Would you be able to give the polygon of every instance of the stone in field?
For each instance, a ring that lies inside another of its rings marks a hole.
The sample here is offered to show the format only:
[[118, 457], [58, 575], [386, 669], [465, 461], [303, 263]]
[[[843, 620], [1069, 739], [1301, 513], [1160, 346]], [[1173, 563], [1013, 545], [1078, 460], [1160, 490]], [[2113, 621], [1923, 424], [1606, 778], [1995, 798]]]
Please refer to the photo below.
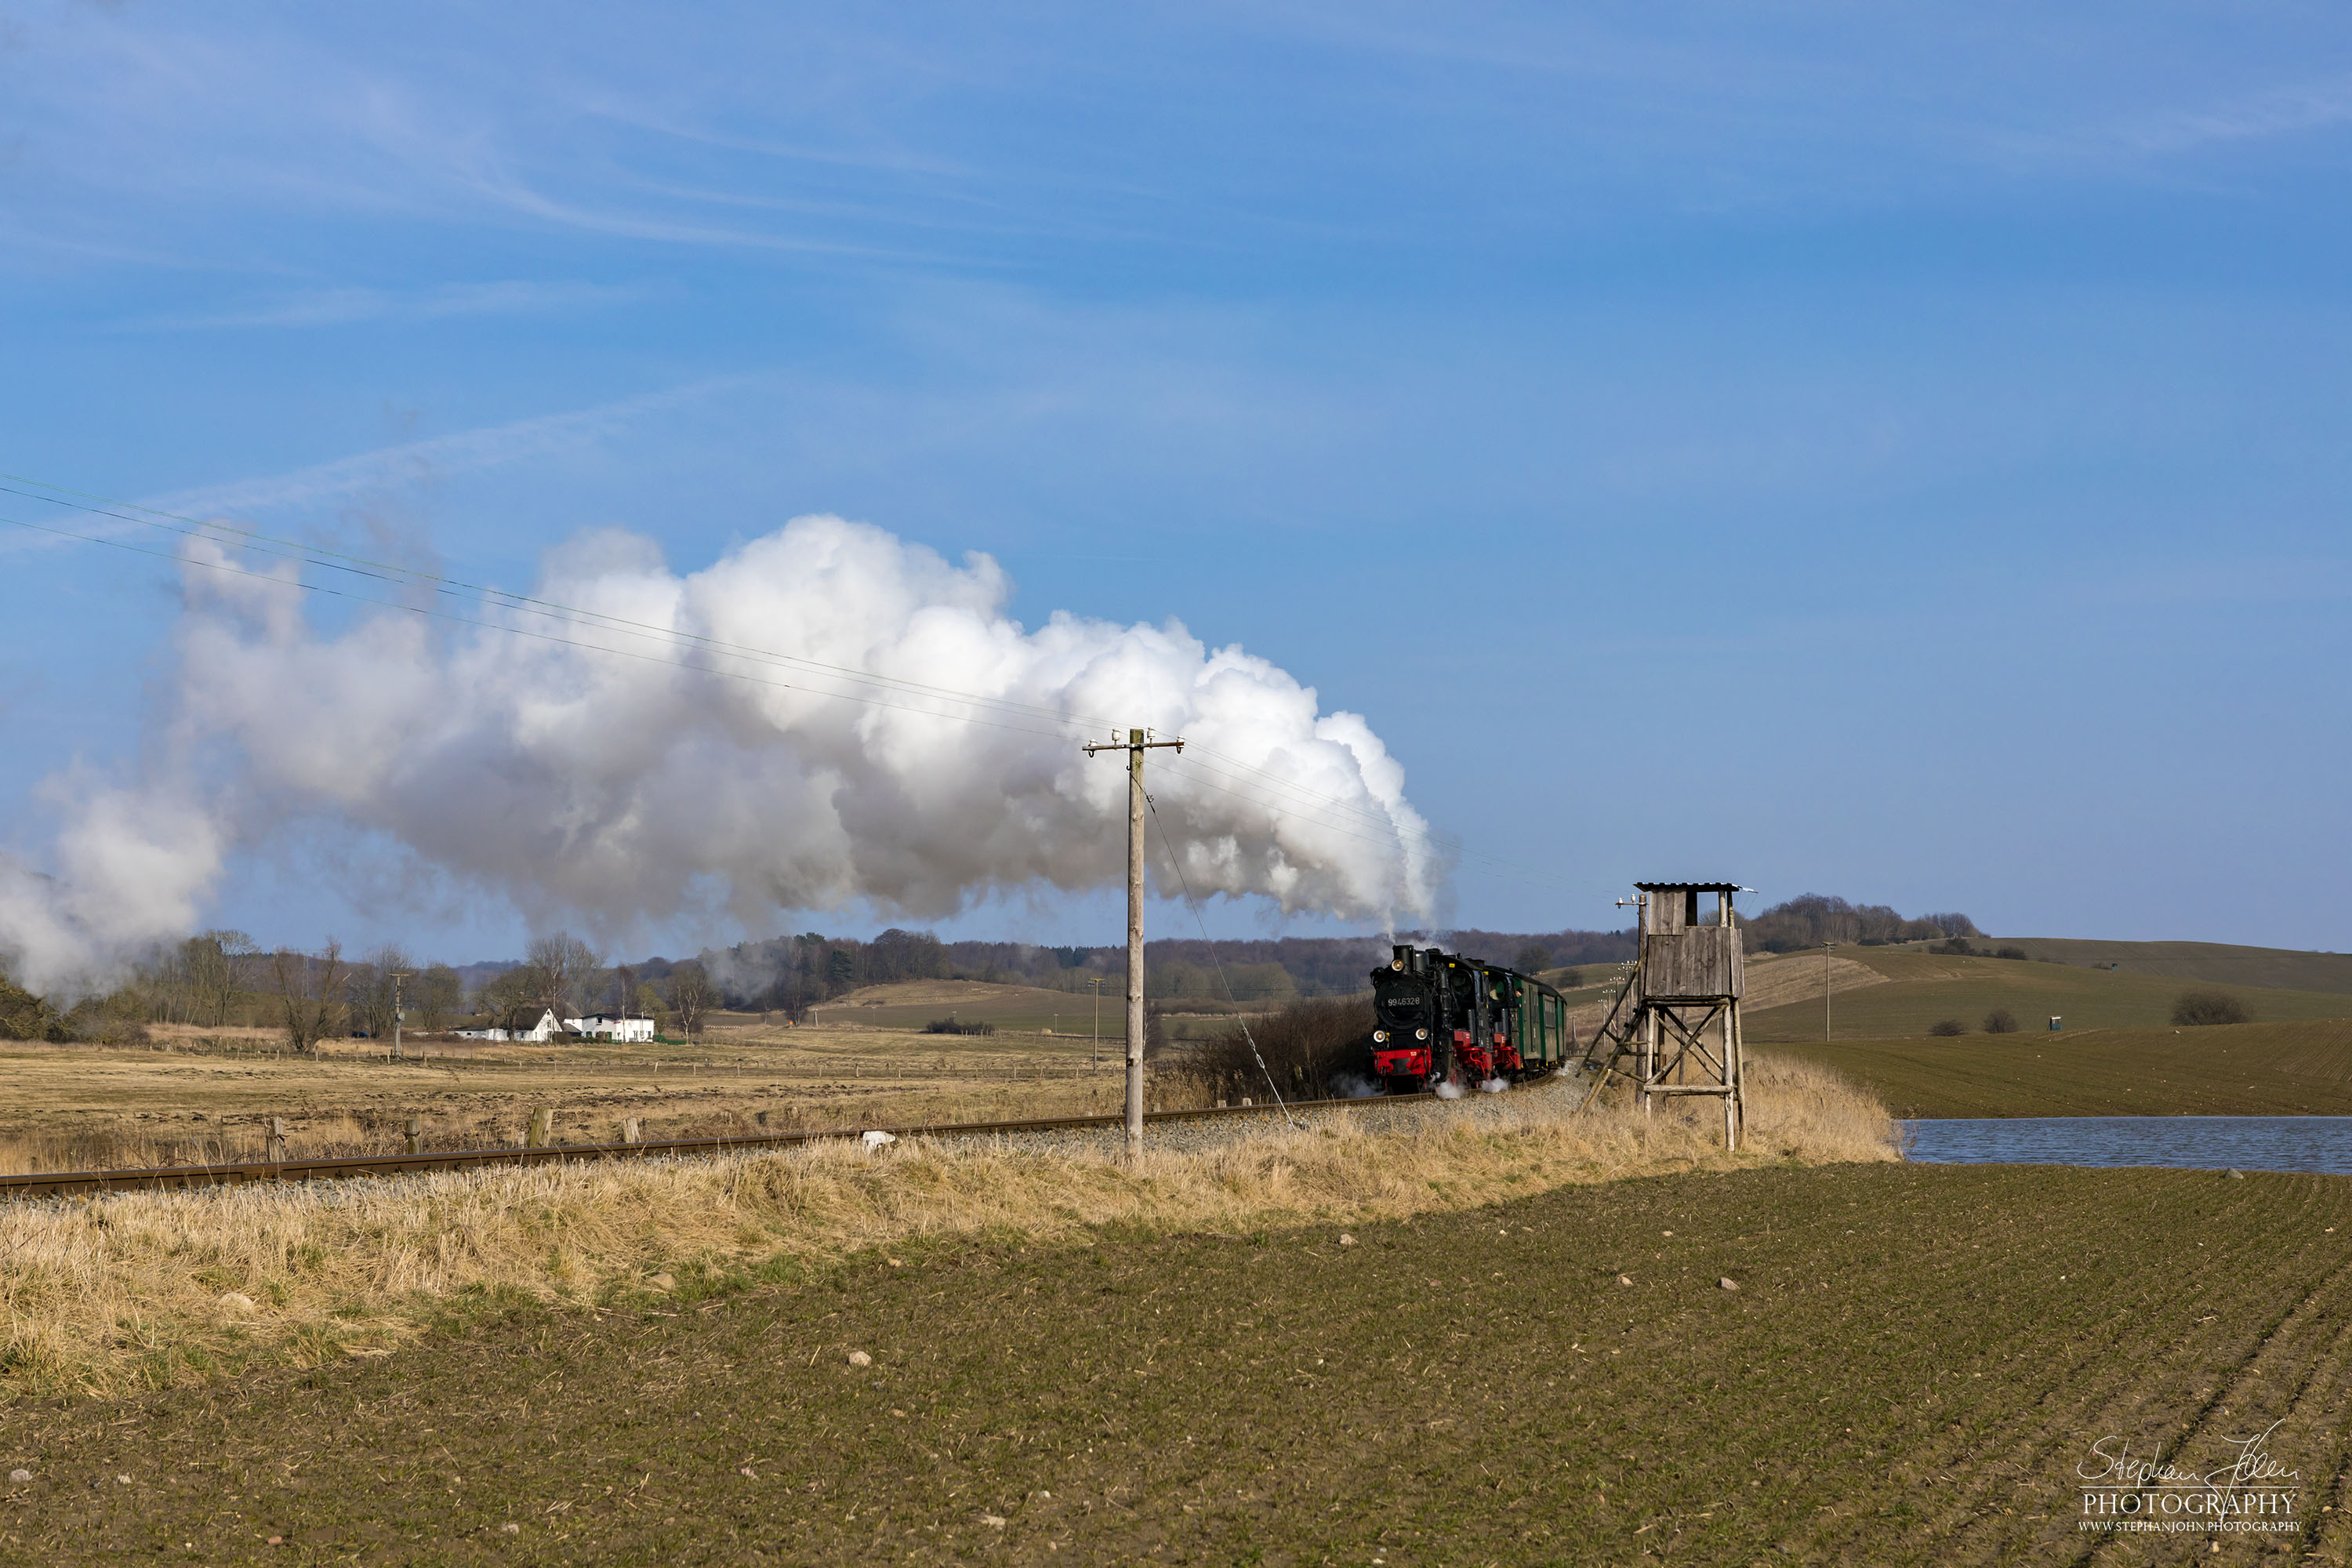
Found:
[[850, 1365], [860, 1367], [870, 1366], [873, 1363], [869, 1353], [862, 1350], [852, 1350], [845, 1358]]
[[32, 1472], [22, 1468], [12, 1470], [9, 1478], [12, 1482], [18, 1483], [27, 1482], [33, 1479]]
[[217, 1304], [226, 1310], [239, 1314], [252, 1313], [257, 1308], [254, 1300], [241, 1293], [231, 1291], [224, 1294], [217, 1299]]
[[1740, 1288], [1736, 1281], [1727, 1276], [1718, 1279], [1719, 1288], [1727, 1291], [1736, 1291]]
[[656, 1290], [667, 1292], [675, 1290], [677, 1282], [674, 1276], [666, 1270], [650, 1276], [646, 1282], [649, 1287]]

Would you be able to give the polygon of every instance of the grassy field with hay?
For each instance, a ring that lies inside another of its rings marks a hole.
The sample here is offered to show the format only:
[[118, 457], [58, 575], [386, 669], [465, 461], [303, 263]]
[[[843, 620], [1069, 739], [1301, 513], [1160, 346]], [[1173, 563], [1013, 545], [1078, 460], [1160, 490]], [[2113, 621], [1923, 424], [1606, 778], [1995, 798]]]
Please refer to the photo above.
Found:
[[1770, 1054], [1831, 1067], [1872, 1089], [1901, 1118], [2136, 1115], [2352, 1115], [2352, 1022], [2327, 1021], [1963, 1037], [1950, 1039], [1845, 1040], [1771, 1046]]
[[1247, 1228], [1314, 1220], [1352, 1222], [1480, 1203], [1491, 1195], [1661, 1171], [1895, 1158], [1893, 1131], [1882, 1106], [1835, 1075], [1802, 1062], [1764, 1063], [1755, 1080], [1748, 1148], [1727, 1157], [1704, 1114], [1645, 1119], [1620, 1102], [1582, 1112], [1570, 1085], [1427, 1107], [1414, 1131], [1370, 1133], [1342, 1115], [1302, 1131], [1273, 1129], [1205, 1147], [1153, 1148], [1132, 1168], [1089, 1146], [1042, 1152], [980, 1141], [910, 1142], [877, 1154], [851, 1141], [718, 1158], [441, 1173], [389, 1180], [141, 1193], [0, 1205], [1, 1389], [16, 1394], [103, 1393], [209, 1377], [272, 1360], [315, 1361], [394, 1351], [457, 1300], [512, 1292], [588, 1310], [636, 1291], [655, 1277], [749, 1278], [931, 1237], [1001, 1233], [1058, 1240], [1105, 1226]]
[[1118, 1104], [1120, 1063], [1108, 1048], [1097, 1064], [1087, 1041], [1027, 1035], [951, 1037], [841, 1025], [797, 1028], [741, 1015], [722, 1016], [692, 1046], [412, 1041], [399, 1062], [372, 1042], [333, 1041], [318, 1058], [287, 1054], [263, 1031], [230, 1037], [161, 1032], [155, 1047], [0, 1042], [0, 1066], [13, 1091], [0, 1110], [0, 1171], [47, 1171], [258, 1159], [267, 1118], [284, 1118], [294, 1156], [396, 1152], [410, 1117], [422, 1120], [427, 1148], [449, 1149], [516, 1144], [534, 1110], [551, 1111], [558, 1142], [614, 1142], [625, 1118], [637, 1119], [646, 1138], [734, 1135], [815, 1128], [1111, 1111]]
[[[2343, 1487], [2352, 1431], [2352, 1184], [2336, 1177], [1878, 1164], [1704, 1171], [1528, 1192], [1474, 1208], [1414, 1202], [1343, 1222], [1256, 1224], [1237, 1209], [1186, 1224], [1072, 1223], [1053, 1235], [943, 1230], [746, 1274], [679, 1265], [675, 1290], [621, 1292], [583, 1311], [494, 1289], [393, 1357], [333, 1358], [110, 1402], [21, 1402], [9, 1407], [0, 1466], [30, 1473], [1, 1490], [0, 1552], [37, 1562], [1171, 1562], [1289, 1563], [1950, 1563], [2342, 1561], [2352, 1539]], [[2297, 1535], [2084, 1536], [2078, 1471], [2101, 1440], [2207, 1470], [2266, 1428], [2270, 1455], [2295, 1473]]]

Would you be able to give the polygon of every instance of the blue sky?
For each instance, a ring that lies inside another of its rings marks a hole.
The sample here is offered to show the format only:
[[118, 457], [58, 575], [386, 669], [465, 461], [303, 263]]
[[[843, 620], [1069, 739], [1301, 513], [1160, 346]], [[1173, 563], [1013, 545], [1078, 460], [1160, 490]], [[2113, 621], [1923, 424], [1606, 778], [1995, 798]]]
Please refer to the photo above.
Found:
[[[425, 541], [453, 570], [521, 587], [547, 547], [597, 524], [651, 535], [681, 570], [813, 510], [866, 520], [948, 554], [988, 551], [1018, 583], [1017, 616], [1178, 617], [1212, 645], [1239, 641], [1368, 719], [1404, 763], [1413, 803], [1480, 855], [1455, 877], [1455, 920], [1503, 930], [1614, 924], [1613, 896], [1637, 876], [1736, 876], [1769, 900], [1809, 890], [1971, 913], [1990, 931], [2352, 948], [2352, 919], [2326, 891], [2346, 861], [2347, 529], [2352, 14], [2319, 5], [916, 7], [411, 6], [373, 14], [125, 3], [8, 6], [0, 47], [0, 469], [352, 545]], [[56, 816], [42, 780], [134, 769], [159, 723], [178, 587], [163, 562], [12, 537], [0, 657], [2, 842], [38, 862]], [[494, 895], [417, 897], [374, 845], [314, 822], [240, 850], [216, 914], [273, 942], [399, 934], [452, 959], [512, 950], [523, 925]], [[954, 933], [1111, 941], [1110, 902], [1015, 897], [950, 922]], [[774, 929], [872, 927], [852, 912], [778, 915]], [[1221, 909], [1221, 931], [1272, 930], [1263, 910]]]

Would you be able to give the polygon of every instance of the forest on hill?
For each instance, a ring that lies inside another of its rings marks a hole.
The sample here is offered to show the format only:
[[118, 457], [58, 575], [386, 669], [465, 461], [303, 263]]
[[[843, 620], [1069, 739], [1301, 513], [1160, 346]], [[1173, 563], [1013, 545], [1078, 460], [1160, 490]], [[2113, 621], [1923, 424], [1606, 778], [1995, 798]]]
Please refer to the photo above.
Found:
[[[869, 939], [807, 932], [703, 951], [694, 960], [659, 957], [608, 966], [607, 956], [567, 932], [534, 939], [530, 959], [453, 965], [420, 963], [394, 945], [347, 955], [331, 942], [315, 952], [264, 949], [239, 931], [207, 931], [156, 952], [104, 991], [50, 1000], [0, 984], [0, 1037], [68, 1039], [127, 1038], [148, 1022], [274, 1025], [299, 1002], [323, 1032], [391, 1033], [395, 1002], [408, 1009], [410, 1028], [436, 1029], [503, 1016], [522, 1005], [641, 1011], [666, 1020], [674, 1008], [698, 1015], [706, 1002], [802, 1018], [808, 1008], [866, 986], [914, 979], [963, 979], [1083, 994], [1100, 982], [1114, 996], [1124, 991], [1124, 947], [942, 940], [933, 931], [891, 928]], [[1469, 928], [1433, 932], [1216, 940], [1163, 939], [1146, 943], [1147, 994], [1155, 1001], [1217, 1005], [1359, 994], [1396, 942], [1438, 947], [1575, 984], [1634, 956], [1633, 930], [1514, 932]], [[1862, 945], [1981, 934], [1966, 915], [1942, 913], [1907, 919], [1890, 908], [1808, 893], [1743, 921], [1750, 952], [1788, 952], [1831, 942]], [[538, 955], [544, 946], [563, 955], [552, 971]], [[406, 989], [395, 993], [394, 974], [407, 973]]]

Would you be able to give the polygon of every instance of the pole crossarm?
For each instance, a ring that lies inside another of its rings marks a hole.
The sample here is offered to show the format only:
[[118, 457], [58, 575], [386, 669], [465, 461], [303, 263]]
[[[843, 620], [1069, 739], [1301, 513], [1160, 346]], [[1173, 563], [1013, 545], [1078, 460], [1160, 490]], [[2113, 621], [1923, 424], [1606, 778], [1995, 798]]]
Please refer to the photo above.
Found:
[[1085, 743], [1082, 749], [1090, 756], [1102, 752], [1116, 751], [1138, 751], [1165, 748], [1171, 748], [1181, 752], [1186, 742], [1180, 739], [1172, 741], [1160, 741], [1092, 742]]

